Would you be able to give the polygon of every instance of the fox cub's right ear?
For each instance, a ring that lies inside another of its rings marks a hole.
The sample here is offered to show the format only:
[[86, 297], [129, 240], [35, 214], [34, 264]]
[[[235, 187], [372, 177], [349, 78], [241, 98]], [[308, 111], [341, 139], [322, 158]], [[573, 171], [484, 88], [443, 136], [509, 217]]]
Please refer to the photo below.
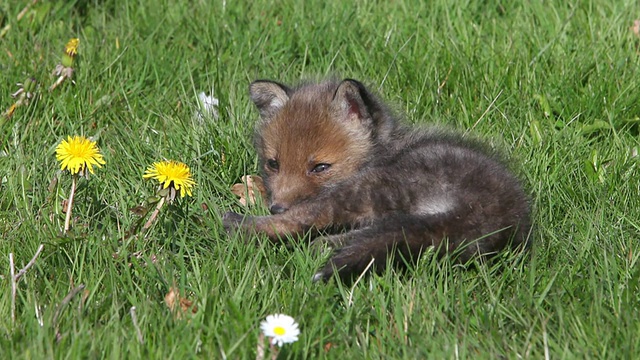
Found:
[[289, 99], [290, 89], [286, 86], [276, 82], [267, 80], [257, 80], [250, 84], [250, 97], [258, 109], [262, 118], [267, 119], [273, 116], [278, 110], [282, 108]]

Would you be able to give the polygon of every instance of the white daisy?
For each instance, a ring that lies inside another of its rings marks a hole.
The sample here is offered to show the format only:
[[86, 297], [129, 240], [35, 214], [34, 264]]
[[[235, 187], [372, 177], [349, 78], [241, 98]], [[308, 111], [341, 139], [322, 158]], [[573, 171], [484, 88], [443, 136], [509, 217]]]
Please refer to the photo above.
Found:
[[282, 314], [268, 315], [265, 321], [261, 322], [260, 327], [265, 336], [272, 338], [271, 340], [271, 344], [281, 346], [285, 343], [292, 343], [298, 340], [298, 336], [300, 333], [298, 325], [292, 317]]

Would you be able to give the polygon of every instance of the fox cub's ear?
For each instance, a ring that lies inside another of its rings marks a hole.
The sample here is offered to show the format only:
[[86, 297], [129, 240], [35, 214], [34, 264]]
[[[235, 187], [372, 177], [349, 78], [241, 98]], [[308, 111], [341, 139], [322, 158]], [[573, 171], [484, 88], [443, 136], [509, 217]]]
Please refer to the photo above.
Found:
[[290, 89], [286, 86], [273, 81], [265, 80], [257, 80], [250, 84], [250, 97], [257, 107], [262, 118], [267, 119], [273, 116], [289, 99]]
[[355, 80], [350, 79], [346, 79], [341, 82], [336, 91], [332, 102], [332, 106], [339, 116], [349, 119], [358, 119], [364, 124], [369, 123], [372, 119], [373, 104], [370, 96], [363, 84]]

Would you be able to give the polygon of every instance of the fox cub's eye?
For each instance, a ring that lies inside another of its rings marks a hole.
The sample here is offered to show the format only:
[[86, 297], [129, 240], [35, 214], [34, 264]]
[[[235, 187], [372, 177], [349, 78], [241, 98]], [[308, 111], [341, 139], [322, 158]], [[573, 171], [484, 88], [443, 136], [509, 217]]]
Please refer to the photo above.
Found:
[[271, 159], [267, 160], [266, 164], [269, 169], [273, 171], [277, 171], [279, 168], [279, 164], [277, 160], [275, 159]]
[[320, 173], [329, 169], [331, 166], [330, 164], [322, 163], [318, 164], [310, 171], [313, 173]]

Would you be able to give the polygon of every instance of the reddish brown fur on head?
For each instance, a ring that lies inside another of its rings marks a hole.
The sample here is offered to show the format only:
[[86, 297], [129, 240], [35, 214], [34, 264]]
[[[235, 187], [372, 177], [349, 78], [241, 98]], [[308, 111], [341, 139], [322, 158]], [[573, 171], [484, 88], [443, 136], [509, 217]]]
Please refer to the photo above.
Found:
[[257, 128], [257, 150], [259, 154], [265, 182], [271, 198], [271, 210], [275, 213], [281, 212], [300, 202], [315, 196], [324, 187], [340, 182], [354, 175], [367, 160], [373, 148], [371, 119], [364, 105], [355, 82], [347, 80], [340, 83], [330, 82], [305, 86], [292, 90], [280, 84], [268, 81], [257, 81], [252, 84], [250, 90], [252, 99], [258, 108], [262, 119]]

